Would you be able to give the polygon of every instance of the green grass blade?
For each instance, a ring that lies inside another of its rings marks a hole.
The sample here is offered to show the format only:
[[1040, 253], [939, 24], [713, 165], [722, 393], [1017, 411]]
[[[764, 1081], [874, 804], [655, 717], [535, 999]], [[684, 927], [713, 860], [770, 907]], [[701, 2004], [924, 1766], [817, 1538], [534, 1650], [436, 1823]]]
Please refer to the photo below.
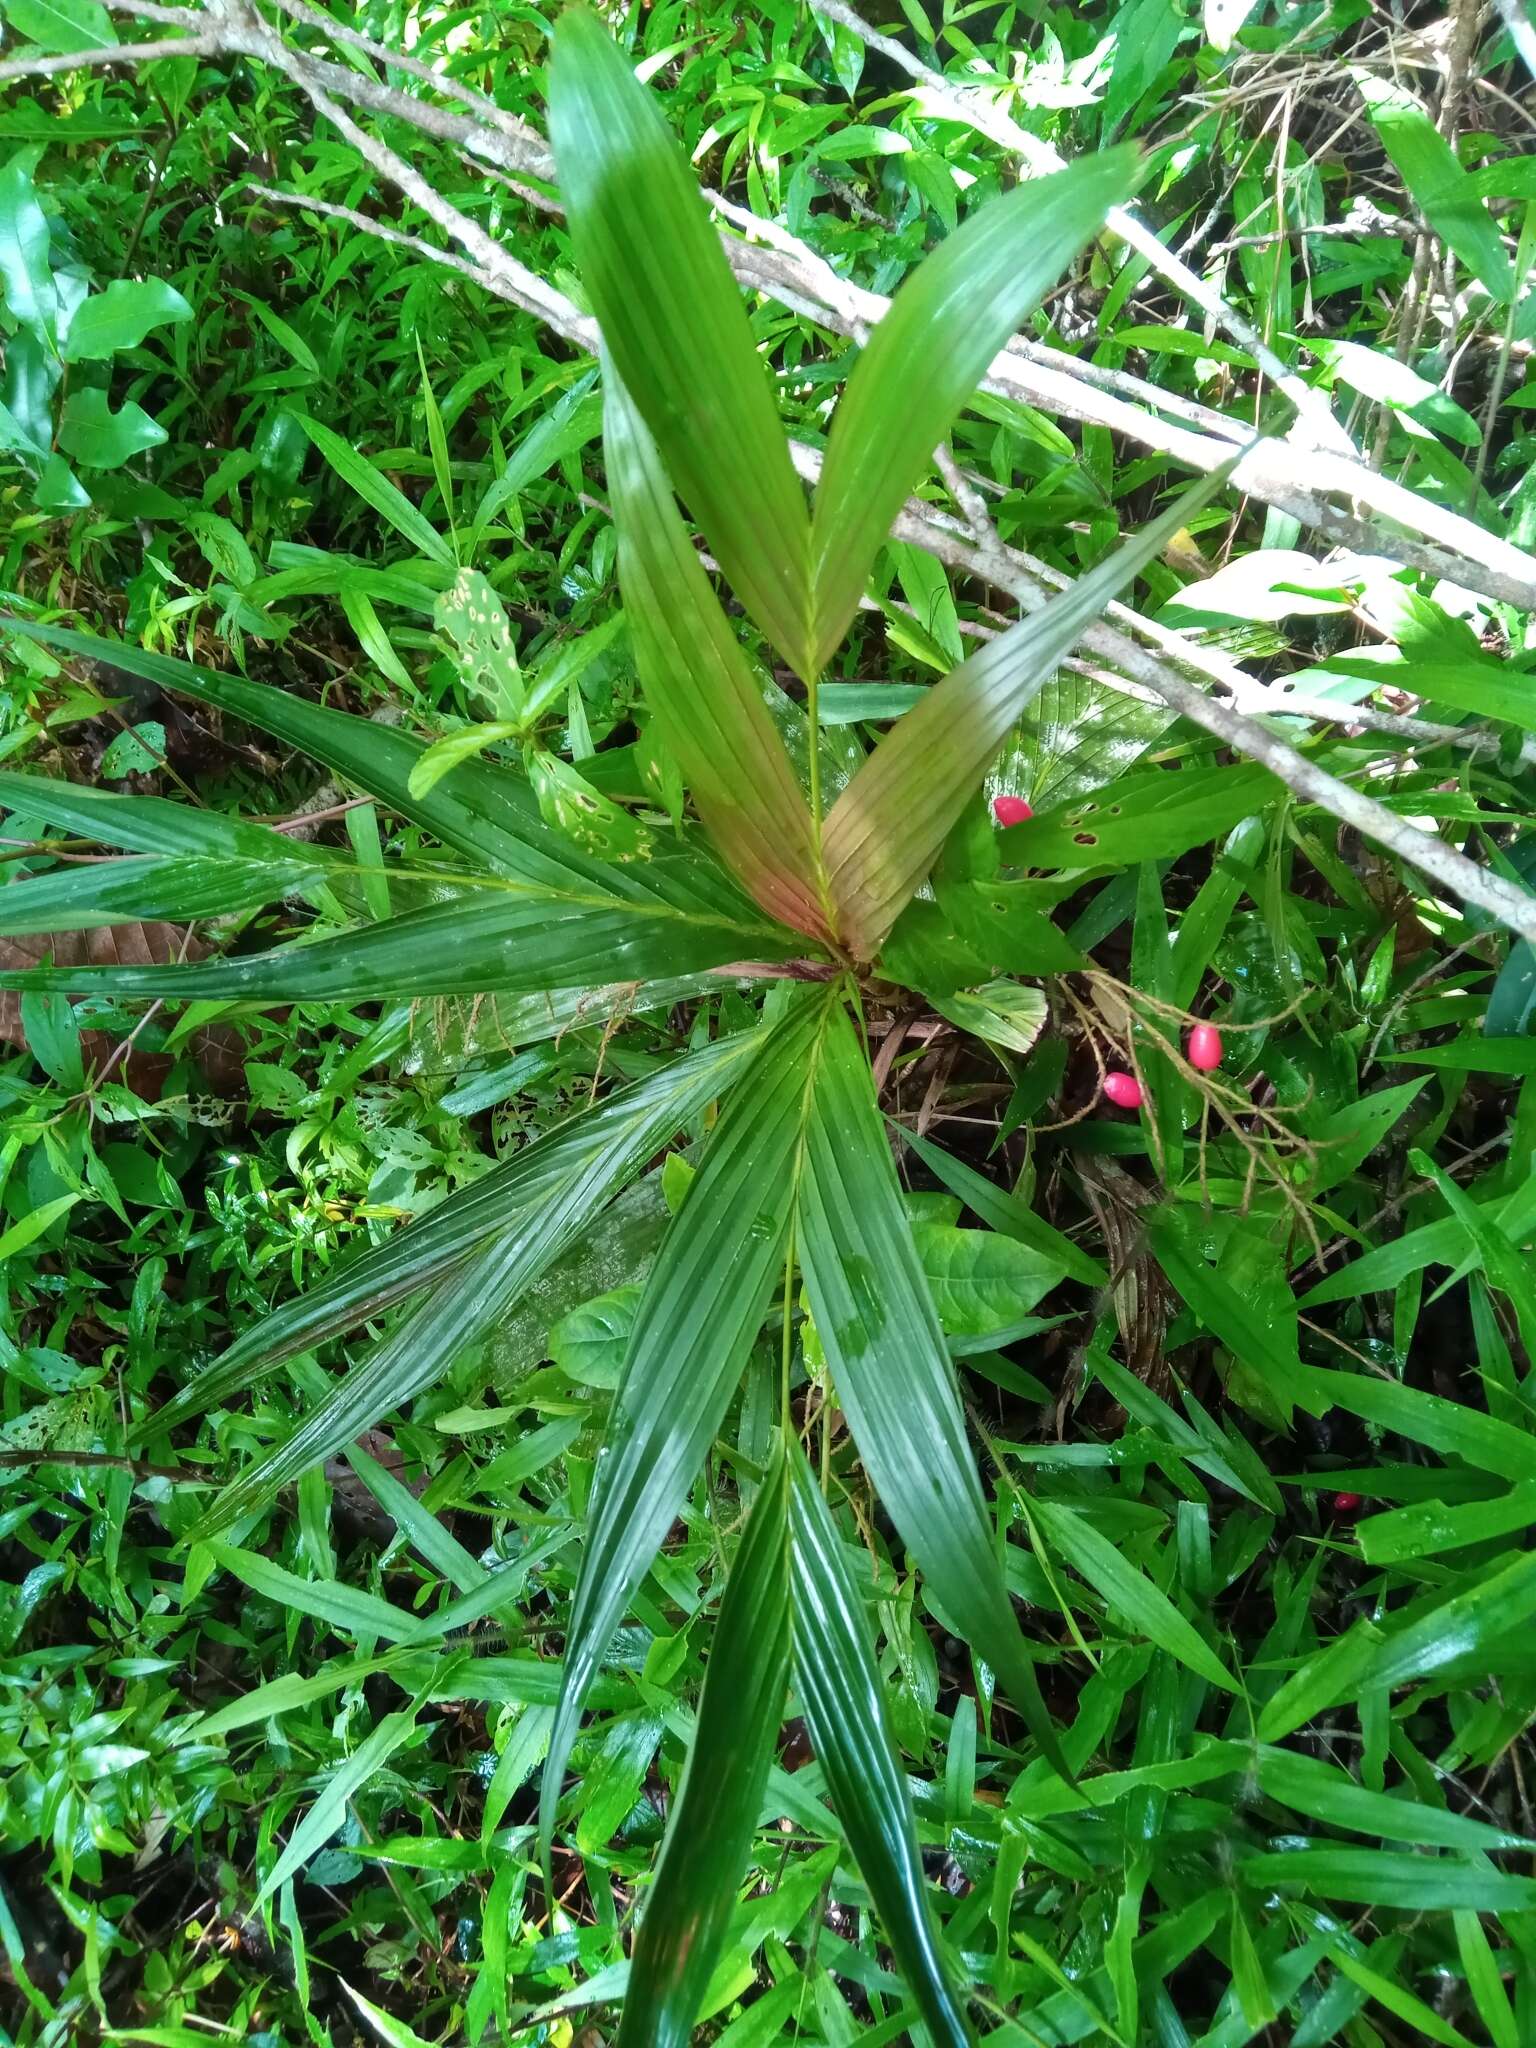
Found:
[[908, 1789], [886, 1721], [884, 1690], [865, 1615], [844, 1561], [835, 1526], [799, 1446], [790, 1452], [791, 1578], [794, 1614], [794, 1677], [812, 1743], [838, 1814], [891, 1946], [937, 2048], [967, 2048], [971, 2034], [942, 1959], [926, 1889]]
[[722, 915], [695, 915], [593, 895], [514, 893], [498, 887], [345, 932], [262, 954], [161, 966], [66, 966], [0, 973], [0, 987], [81, 990], [108, 986], [115, 996], [273, 1002], [399, 1000], [580, 987], [607, 981], [643, 982], [659, 975], [706, 969], [744, 958], [783, 959], [795, 950], [787, 935], [770, 927], [738, 924]]
[[550, 129], [577, 259], [608, 350], [661, 450], [663, 459], [733, 588], [769, 639], [802, 675], [810, 674], [809, 519], [764, 366], [758, 356], [741, 298], [689, 168], [654, 103], [594, 13], [572, 6], [555, 29], [550, 101]]
[[[750, 1033], [701, 1047], [538, 1138], [501, 1166], [262, 1320], [177, 1394], [139, 1433], [156, 1435], [225, 1400], [283, 1359], [333, 1337], [460, 1268], [493, 1238], [505, 1235], [521, 1244], [530, 1275], [535, 1262], [555, 1255], [588, 1227], [597, 1212], [728, 1085], [755, 1043]], [[394, 1383], [372, 1390], [360, 1404], [373, 1409], [369, 1423], [394, 1405]], [[389, 1376], [371, 1360], [358, 1370], [386, 1382]]]
[[858, 959], [872, 958], [898, 915], [925, 878], [948, 835], [1016, 720], [1091, 623], [1132, 577], [1153, 558], [1225, 478], [1222, 470], [1182, 495], [1162, 516], [1034, 613], [1019, 621], [943, 679], [902, 719], [845, 788], [827, 819], [823, 849], [841, 940]]
[[825, 934], [824, 888], [818, 874], [811, 815], [755, 676], [688, 539], [649, 433], [611, 365], [606, 379], [605, 452], [619, 540], [619, 563], [626, 615], [643, 687], [694, 797], [700, 816], [721, 854], [754, 897], [777, 918], [801, 930]]
[[399, 532], [420, 554], [450, 570], [457, 566], [452, 545], [435, 530], [416, 506], [369, 461], [331, 429], [304, 414], [292, 415], [319, 453], [349, 487]]
[[803, 1138], [808, 1077], [815, 1074], [834, 1009], [834, 999], [824, 992], [801, 1002], [759, 1046], [725, 1102], [683, 1209], [673, 1220], [639, 1303], [592, 1501], [584, 1560], [566, 1640], [564, 1690], [541, 1790], [540, 1828], [546, 1854], [581, 1701], [615, 1625], [684, 1501], [721, 1420], [783, 1268], [794, 1183]]
[[1238, 1690], [1234, 1679], [1194, 1627], [1147, 1575], [1134, 1566], [1085, 1516], [1055, 1502], [1031, 1498], [1027, 1512], [1040, 1527], [1048, 1544], [1102, 1595], [1107, 1604], [1139, 1634], [1213, 1684], [1231, 1692]]
[[867, 1059], [845, 1012], [837, 1011], [815, 1082], [797, 1221], [797, 1248], [815, 1321], [838, 1397], [877, 1491], [944, 1613], [1000, 1676], [1042, 1748], [1063, 1776], [1066, 1771], [1007, 1592], [970, 1446], [950, 1358], [906, 1215]]
[[1000, 348], [1102, 224], [1108, 209], [1131, 196], [1138, 178], [1134, 151], [1116, 149], [1081, 159], [1068, 169], [1030, 181], [981, 208], [931, 253], [901, 287], [854, 366], [834, 419], [815, 503], [811, 545], [816, 627], [815, 658], [819, 668], [840, 643], [855, 614], [877, 551], [904, 501]]
[[618, 2048], [685, 2048], [719, 1955], [759, 1816], [784, 1703], [790, 1661], [790, 1620], [787, 1465], [781, 1451], [759, 1489], [720, 1606], [698, 1713], [697, 1727], [659, 1863], [635, 1941]]

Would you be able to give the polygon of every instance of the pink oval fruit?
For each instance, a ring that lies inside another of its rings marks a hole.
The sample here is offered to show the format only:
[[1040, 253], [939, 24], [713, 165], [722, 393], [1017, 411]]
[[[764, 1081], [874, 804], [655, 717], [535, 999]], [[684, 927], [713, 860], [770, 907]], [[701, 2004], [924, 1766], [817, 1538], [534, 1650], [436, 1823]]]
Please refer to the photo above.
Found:
[[1009, 827], [1029, 820], [1033, 815], [1032, 806], [1024, 799], [1016, 795], [1004, 794], [993, 798], [992, 809], [998, 826]]
[[1332, 1504], [1333, 1512], [1340, 1516], [1350, 1516], [1358, 1514], [1365, 1504], [1363, 1496], [1357, 1493], [1345, 1491], [1335, 1494]]
[[1187, 1055], [1190, 1065], [1200, 1071], [1213, 1071], [1221, 1065], [1224, 1055], [1223, 1041], [1219, 1029], [1210, 1023], [1201, 1023], [1194, 1026], [1188, 1034]]
[[1133, 1075], [1116, 1069], [1106, 1074], [1103, 1085], [1103, 1092], [1110, 1102], [1123, 1109], [1132, 1110], [1140, 1107], [1143, 1100], [1143, 1091], [1140, 1083]]

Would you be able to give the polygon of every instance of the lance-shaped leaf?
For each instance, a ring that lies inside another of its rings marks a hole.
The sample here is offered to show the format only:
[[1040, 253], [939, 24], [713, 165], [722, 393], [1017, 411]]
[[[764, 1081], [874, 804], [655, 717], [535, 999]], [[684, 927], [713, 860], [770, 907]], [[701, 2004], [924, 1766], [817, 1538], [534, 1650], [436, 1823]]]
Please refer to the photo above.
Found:
[[788, 1475], [785, 1457], [778, 1451], [758, 1492], [728, 1579], [712, 1641], [694, 1737], [665, 1843], [634, 1945], [618, 2048], [685, 2048], [720, 1952], [760, 1812], [786, 1693], [790, 1653]]
[[838, 1814], [895, 1955], [937, 2048], [967, 2048], [970, 2032], [941, 1957], [924, 1879], [909, 1792], [886, 1721], [885, 1686], [875, 1659], [868, 1623], [847, 1567], [833, 1521], [799, 1446], [791, 1452], [791, 1583], [794, 1613], [793, 1671], [810, 1738]]
[[487, 870], [552, 890], [594, 881], [615, 894], [642, 900], [674, 900], [693, 877], [681, 863], [652, 862], [617, 870], [582, 853], [541, 818], [533, 792], [523, 778], [483, 760], [464, 763], [420, 795], [411, 793], [411, 774], [429, 743], [368, 719], [309, 703], [292, 693], [154, 653], [127, 642], [115, 642], [2, 614], [0, 625], [58, 651], [103, 664], [220, 709], [306, 753]]
[[279, 1002], [389, 1000], [582, 986], [607, 981], [642, 982], [660, 975], [702, 970], [742, 958], [784, 959], [795, 949], [787, 934], [768, 926], [738, 923], [722, 915], [694, 914], [602, 896], [516, 890], [508, 884], [342, 933], [258, 955], [162, 966], [59, 967], [0, 973], [0, 988], [79, 989], [109, 987], [115, 996]]
[[741, 298], [690, 170], [653, 101], [594, 14], [572, 6], [556, 26], [550, 97], [551, 135], [577, 259], [608, 350], [659, 446], [665, 462], [734, 589], [763, 631], [801, 675], [810, 675], [809, 520], [764, 366], [758, 357]]
[[581, 1704], [614, 1627], [681, 1507], [720, 1424], [785, 1263], [785, 1248], [804, 1133], [806, 1099], [838, 1004], [830, 991], [804, 998], [761, 1044], [725, 1102], [683, 1209], [674, 1217], [637, 1309], [614, 1408], [610, 1437], [598, 1464], [583, 1563], [566, 1639], [562, 1694], [541, 1788], [541, 1847], [546, 1860], [562, 1780]]
[[[140, 1428], [136, 1441], [167, 1431], [244, 1388], [286, 1358], [337, 1335], [465, 1266], [493, 1237], [519, 1246], [529, 1277], [587, 1230], [596, 1213], [731, 1082], [755, 1044], [752, 1033], [744, 1033], [703, 1046], [546, 1133], [477, 1181], [262, 1319]], [[392, 1381], [361, 1404], [372, 1411], [362, 1428], [402, 1399]], [[375, 1355], [360, 1371], [388, 1380]]]
[[902, 286], [856, 362], [834, 419], [815, 504], [811, 546], [815, 612], [814, 659], [819, 669], [841, 641], [857, 609], [874, 558], [903, 502], [998, 350], [1102, 224], [1107, 211], [1133, 192], [1137, 166], [1133, 152], [1118, 149], [1082, 159], [1066, 170], [1033, 180], [983, 207], [927, 257]]
[[482, 1246], [435, 1288], [425, 1303], [374, 1349], [365, 1362], [349, 1371], [282, 1442], [228, 1485], [191, 1532], [191, 1540], [204, 1540], [262, 1505], [280, 1489], [348, 1445], [379, 1421], [434, 1384], [464, 1350], [484, 1336], [525, 1287], [537, 1278], [561, 1246], [556, 1234], [539, 1228], [536, 1218], [508, 1237]]
[[1193, 487], [1149, 527], [945, 677], [896, 726], [841, 794], [827, 821], [823, 848], [841, 941], [859, 959], [871, 958], [930, 869], [950, 831], [1015, 721], [1095, 617], [1225, 479], [1225, 468]]
[[0, 806], [99, 843], [136, 853], [172, 856], [300, 861], [324, 868], [335, 858], [327, 850], [249, 821], [158, 797], [131, 795], [45, 777], [0, 770]]
[[682, 768], [705, 826], [731, 868], [758, 901], [783, 922], [820, 936], [825, 933], [824, 886], [819, 879], [811, 815], [753, 672], [690, 543], [649, 432], [610, 362], [605, 383], [605, 453], [619, 540], [619, 566], [626, 614], [641, 680], [668, 747]]
[[56, 871], [0, 888], [0, 934], [18, 936], [154, 920], [186, 920], [225, 915], [269, 903], [322, 881], [325, 871], [309, 860], [266, 860], [234, 862], [218, 858], [150, 858], [126, 858]]
[[797, 1217], [797, 1249], [812, 1310], [841, 1406], [875, 1487], [943, 1613], [1000, 1676], [1045, 1753], [1064, 1776], [1065, 1767], [1009, 1597], [969, 1445], [950, 1358], [905, 1211], [867, 1060], [846, 1013], [836, 1011], [814, 1080]]

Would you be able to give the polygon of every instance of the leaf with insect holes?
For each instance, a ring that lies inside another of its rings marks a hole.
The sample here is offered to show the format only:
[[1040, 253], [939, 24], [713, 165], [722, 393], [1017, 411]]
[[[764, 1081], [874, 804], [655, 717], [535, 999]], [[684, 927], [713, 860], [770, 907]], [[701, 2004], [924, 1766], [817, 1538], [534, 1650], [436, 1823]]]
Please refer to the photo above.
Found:
[[548, 750], [535, 749], [528, 756], [529, 778], [546, 821], [568, 835], [583, 851], [619, 864], [651, 859], [657, 842], [651, 829], [591, 786], [577, 771]]
[[495, 719], [516, 724], [524, 714], [524, 688], [511, 626], [501, 600], [485, 576], [475, 569], [460, 569], [452, 584], [438, 596], [433, 610], [434, 623], [455, 646], [462, 686], [488, 703]]

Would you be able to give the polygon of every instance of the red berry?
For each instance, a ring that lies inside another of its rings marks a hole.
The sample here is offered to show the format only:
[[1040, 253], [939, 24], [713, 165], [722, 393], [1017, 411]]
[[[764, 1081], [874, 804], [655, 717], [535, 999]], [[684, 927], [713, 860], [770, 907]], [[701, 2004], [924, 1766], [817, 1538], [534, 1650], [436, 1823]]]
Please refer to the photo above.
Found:
[[1033, 815], [1032, 807], [1026, 800], [1016, 795], [1007, 794], [994, 797], [992, 805], [994, 816], [999, 826], [1010, 827], [1029, 820]]
[[1191, 1066], [1202, 1071], [1212, 1071], [1222, 1064], [1224, 1052], [1222, 1037], [1217, 1027], [1208, 1023], [1201, 1023], [1194, 1026], [1188, 1034], [1187, 1055]]
[[1139, 1108], [1143, 1100], [1143, 1090], [1139, 1081], [1133, 1075], [1116, 1069], [1106, 1074], [1103, 1085], [1103, 1092], [1110, 1102], [1123, 1109], [1132, 1110]]
[[1341, 1516], [1351, 1516], [1359, 1513], [1365, 1504], [1363, 1495], [1352, 1492], [1339, 1492], [1334, 1497], [1332, 1505], [1334, 1514]]

